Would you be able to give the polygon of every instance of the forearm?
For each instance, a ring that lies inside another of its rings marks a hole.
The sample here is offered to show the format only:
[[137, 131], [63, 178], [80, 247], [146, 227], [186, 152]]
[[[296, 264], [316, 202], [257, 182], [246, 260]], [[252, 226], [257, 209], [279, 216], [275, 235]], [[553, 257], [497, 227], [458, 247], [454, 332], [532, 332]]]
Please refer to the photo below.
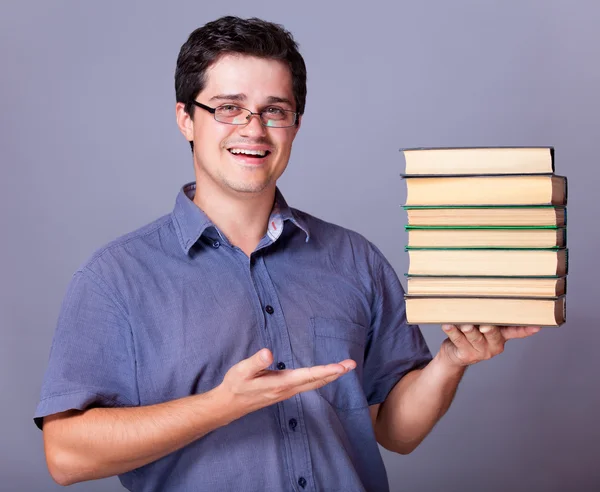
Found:
[[424, 369], [410, 372], [399, 381], [379, 408], [375, 426], [375, 430], [378, 442], [387, 449], [403, 454], [407, 454], [416, 448], [421, 441], [425, 438], [448, 409], [453, 399], [460, 381], [466, 368], [449, 366], [438, 354]]
[[218, 391], [213, 391], [151, 406], [123, 408], [95, 408], [82, 412], [71, 412], [46, 418], [44, 422], [44, 441], [49, 470], [55, 480], [63, 485], [121, 474], [156, 460], [185, 446], [215, 429], [225, 425], [237, 417]]

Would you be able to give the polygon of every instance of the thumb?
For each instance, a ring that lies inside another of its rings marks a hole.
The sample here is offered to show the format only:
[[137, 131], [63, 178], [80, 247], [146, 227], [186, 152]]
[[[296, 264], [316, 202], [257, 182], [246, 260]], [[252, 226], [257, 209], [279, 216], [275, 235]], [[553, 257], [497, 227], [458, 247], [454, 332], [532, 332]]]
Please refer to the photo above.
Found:
[[263, 348], [255, 354], [249, 358], [244, 360], [240, 363], [242, 371], [247, 377], [252, 377], [265, 369], [272, 363], [273, 359], [271, 351], [269, 349]]

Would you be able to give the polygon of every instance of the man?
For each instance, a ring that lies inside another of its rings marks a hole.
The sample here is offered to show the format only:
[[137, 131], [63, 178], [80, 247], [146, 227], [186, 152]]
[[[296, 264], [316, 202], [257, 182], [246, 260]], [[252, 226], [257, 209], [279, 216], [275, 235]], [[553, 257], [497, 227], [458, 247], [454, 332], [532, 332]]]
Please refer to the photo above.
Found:
[[182, 47], [176, 68], [177, 124], [192, 147], [196, 181], [182, 188], [172, 213], [99, 249], [73, 276], [61, 310], [35, 421], [43, 430], [48, 467], [53, 478], [62, 485], [116, 475], [127, 489], [143, 491], [365, 491], [385, 491], [389, 487], [377, 443], [397, 453], [409, 453], [422, 441], [449, 406], [466, 366], [500, 353], [507, 338], [528, 336], [537, 329], [462, 326], [445, 326], [448, 338], [433, 359], [418, 328], [406, 324], [402, 288], [395, 273], [378, 249], [360, 235], [290, 208], [275, 185], [287, 165], [305, 107], [306, 69], [292, 36], [279, 26], [256, 19], [224, 17], [196, 30]]

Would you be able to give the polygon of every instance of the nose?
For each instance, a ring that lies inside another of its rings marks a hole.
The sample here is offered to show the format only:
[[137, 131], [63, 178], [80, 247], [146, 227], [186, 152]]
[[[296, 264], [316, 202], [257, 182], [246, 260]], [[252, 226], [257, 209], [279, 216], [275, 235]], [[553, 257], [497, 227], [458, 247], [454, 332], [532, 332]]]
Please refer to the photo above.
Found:
[[248, 123], [240, 127], [240, 134], [250, 136], [264, 136], [266, 133], [266, 129], [262, 122], [260, 118], [260, 114], [252, 114], [248, 116]]

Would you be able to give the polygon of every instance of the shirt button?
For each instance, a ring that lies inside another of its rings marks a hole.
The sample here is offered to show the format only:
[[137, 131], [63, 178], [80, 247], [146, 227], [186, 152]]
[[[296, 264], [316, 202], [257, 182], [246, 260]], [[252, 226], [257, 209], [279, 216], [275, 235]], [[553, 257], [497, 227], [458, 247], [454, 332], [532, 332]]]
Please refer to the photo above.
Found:
[[272, 314], [274, 313], [274, 309], [271, 305], [267, 305], [265, 308], [265, 310], [268, 314]]
[[286, 367], [285, 363], [281, 362], [280, 361], [277, 365], [277, 369], [282, 370], [284, 370]]
[[215, 249], [219, 248], [220, 246], [221, 245], [219, 241], [214, 241], [212, 245]]
[[306, 486], [307, 482], [305, 478], [304, 477], [300, 477], [298, 480], [298, 484], [303, 488]]
[[291, 430], [295, 430], [295, 429], [297, 425], [297, 420], [293, 418], [289, 420], [288, 424]]

